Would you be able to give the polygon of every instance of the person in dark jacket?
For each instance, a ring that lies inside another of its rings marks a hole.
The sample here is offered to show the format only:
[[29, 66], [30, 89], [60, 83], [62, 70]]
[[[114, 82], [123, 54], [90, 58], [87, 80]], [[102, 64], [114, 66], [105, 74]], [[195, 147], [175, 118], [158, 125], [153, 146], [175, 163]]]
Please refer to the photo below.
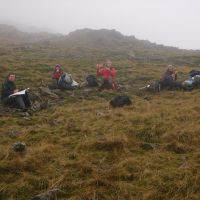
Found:
[[11, 95], [19, 91], [16, 87], [15, 82], [15, 74], [11, 73], [7, 76], [7, 78], [2, 85], [1, 98], [2, 102], [6, 105], [8, 105], [13, 106], [22, 110], [23, 111], [27, 111], [30, 106], [31, 106], [31, 102], [27, 92], [23, 95], [18, 95], [10, 97], [10, 95]]
[[161, 79], [161, 88], [170, 89], [176, 89], [181, 88], [181, 85], [178, 81], [177, 83], [178, 76], [177, 78], [177, 73], [172, 65], [168, 65], [168, 66]]

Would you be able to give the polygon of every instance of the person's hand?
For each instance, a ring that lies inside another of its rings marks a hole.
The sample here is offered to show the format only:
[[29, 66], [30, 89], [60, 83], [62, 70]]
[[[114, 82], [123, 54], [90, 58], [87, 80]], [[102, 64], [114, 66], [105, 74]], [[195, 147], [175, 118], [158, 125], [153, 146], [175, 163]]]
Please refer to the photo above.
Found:
[[18, 92], [20, 90], [14, 90], [14, 93]]

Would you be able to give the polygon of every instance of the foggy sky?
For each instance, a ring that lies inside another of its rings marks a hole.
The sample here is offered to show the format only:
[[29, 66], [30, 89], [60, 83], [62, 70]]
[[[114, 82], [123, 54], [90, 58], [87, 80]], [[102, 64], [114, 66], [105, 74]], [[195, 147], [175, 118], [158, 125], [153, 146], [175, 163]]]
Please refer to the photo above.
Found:
[[0, 0], [0, 23], [12, 23], [30, 26], [40, 27], [41, 29], [66, 34], [77, 29], [86, 28], [99, 29], [103, 28], [110, 29], [115, 29], [125, 35], [133, 35], [140, 39], [147, 39], [156, 43], [188, 49], [200, 49], [200, 28], [199, 24], [200, 18], [200, 0]]

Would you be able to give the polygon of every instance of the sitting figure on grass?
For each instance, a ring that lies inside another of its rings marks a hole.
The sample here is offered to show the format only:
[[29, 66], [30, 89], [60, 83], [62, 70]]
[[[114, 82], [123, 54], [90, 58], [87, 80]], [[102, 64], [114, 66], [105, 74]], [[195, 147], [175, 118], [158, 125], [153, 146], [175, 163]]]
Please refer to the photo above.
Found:
[[2, 86], [1, 97], [2, 102], [6, 105], [12, 106], [19, 109], [24, 112], [28, 110], [31, 106], [31, 102], [28, 94], [26, 90], [19, 92], [20, 91], [16, 88], [15, 81], [15, 74], [11, 73], [7, 76], [7, 79], [3, 82]]
[[96, 69], [97, 73], [97, 77], [100, 76], [102, 76], [102, 83], [100, 87], [99, 88], [100, 92], [103, 89], [110, 89], [115, 90], [116, 88], [116, 79], [115, 81], [117, 70], [111, 65], [109, 66], [101, 64], [97, 64]]
[[53, 83], [52, 84], [52, 88], [58, 88], [58, 81], [62, 74], [64, 73], [60, 65], [58, 64], [56, 64], [53, 72], [52, 77]]
[[64, 89], [68, 90], [72, 90], [79, 84], [73, 80], [71, 74], [66, 73], [64, 72], [59, 64], [58, 63], [55, 67], [52, 77], [52, 78], [54, 81], [54, 88]]
[[144, 90], [143, 89], [150, 91], [159, 92], [164, 89], [168, 90], [181, 89], [182, 89], [182, 87], [181, 83], [177, 82], [177, 73], [174, 69], [172, 65], [168, 65], [168, 66], [160, 80], [157, 80], [150, 84], [144, 87], [140, 88], [140, 90]]
[[161, 89], [168, 89], [170, 90], [175, 89], [179, 89], [181, 88], [181, 84], [177, 82], [178, 77], [177, 74], [177, 73], [172, 65], [168, 65], [168, 66], [161, 79]]

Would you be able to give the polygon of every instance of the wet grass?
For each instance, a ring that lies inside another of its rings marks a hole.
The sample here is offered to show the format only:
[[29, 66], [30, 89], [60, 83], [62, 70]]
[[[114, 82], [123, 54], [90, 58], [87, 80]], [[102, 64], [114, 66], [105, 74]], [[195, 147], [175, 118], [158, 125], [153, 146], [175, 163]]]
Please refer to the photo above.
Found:
[[[81, 199], [90, 200], [128, 199], [149, 200], [192, 200], [199, 199], [200, 193], [200, 176], [199, 169], [200, 165], [199, 108], [199, 100], [200, 96], [199, 89], [191, 92], [175, 91], [164, 91], [154, 94], [138, 91], [139, 87], [159, 78], [161, 73], [165, 68], [165, 64], [141, 63], [117, 60], [113, 62], [119, 70], [117, 79], [122, 88], [115, 92], [105, 91], [100, 93], [94, 90], [87, 92], [83, 84], [77, 91], [63, 92], [63, 104], [46, 109], [27, 117], [23, 116], [19, 113], [12, 113], [7, 116], [1, 116], [0, 125], [0, 199], [26, 200], [41, 192], [57, 187], [65, 191], [66, 195], [63, 199], [77, 200]], [[51, 79], [51, 74], [54, 64], [59, 63], [63, 66], [65, 71], [72, 73], [74, 78], [79, 82], [83, 82], [86, 73], [95, 74], [95, 63], [87, 60], [72, 60], [43, 57], [34, 50], [12, 52], [11, 55], [2, 54], [1, 73], [1, 82], [9, 71], [16, 72], [18, 79], [17, 84], [23, 87], [30, 87], [35, 89], [43, 83], [48, 84]], [[113, 97], [120, 94], [125, 94], [129, 95], [133, 103], [132, 105], [117, 109], [110, 108], [109, 102]], [[27, 151], [21, 154], [14, 152], [12, 148], [12, 144], [19, 141], [25, 142], [27, 146]], [[190, 71], [189, 67], [176, 66], [180, 73], [180, 79], [184, 79], [186, 73]], [[15, 58], [16, 54], [26, 57], [30, 57], [33, 52], [32, 57], [40, 57], [37, 61], [33, 59], [28, 60]]]

